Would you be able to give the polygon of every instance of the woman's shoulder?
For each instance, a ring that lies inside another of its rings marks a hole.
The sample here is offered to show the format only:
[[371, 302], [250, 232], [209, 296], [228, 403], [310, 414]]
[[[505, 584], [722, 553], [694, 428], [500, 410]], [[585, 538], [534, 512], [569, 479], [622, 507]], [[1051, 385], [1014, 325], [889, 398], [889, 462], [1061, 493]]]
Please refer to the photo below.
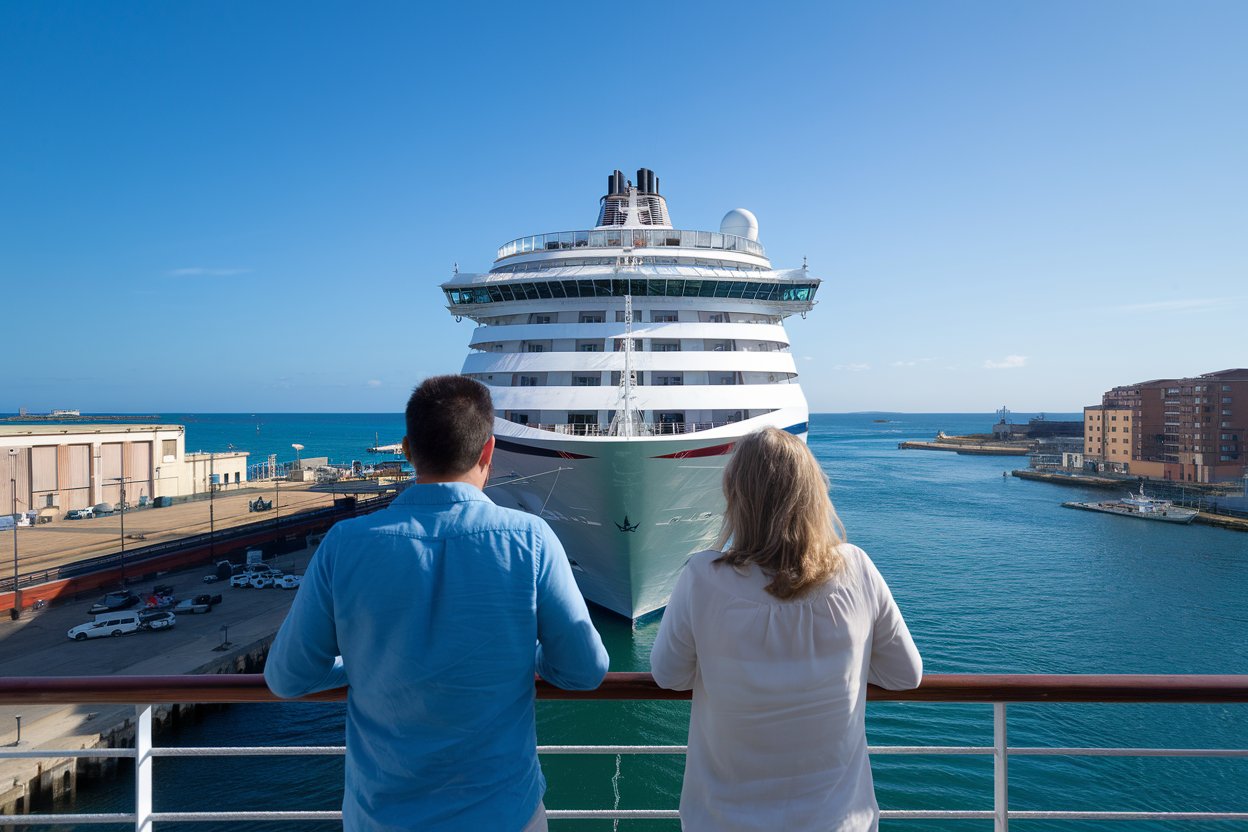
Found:
[[706, 572], [712, 569], [718, 559], [723, 556], [723, 552], [718, 550], [711, 549], [698, 552], [690, 556], [686, 562], [684, 569], [693, 573]]

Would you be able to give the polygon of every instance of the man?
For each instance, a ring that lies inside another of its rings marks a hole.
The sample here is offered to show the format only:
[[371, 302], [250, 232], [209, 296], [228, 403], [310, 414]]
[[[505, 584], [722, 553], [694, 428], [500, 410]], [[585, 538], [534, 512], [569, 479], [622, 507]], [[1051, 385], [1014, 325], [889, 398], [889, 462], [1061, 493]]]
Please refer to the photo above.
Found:
[[294, 603], [271, 648], [265, 672], [267, 684], [279, 696], [294, 697], [349, 684], [343, 825], [348, 832], [406, 830], [546, 830], [544, 784], [536, 752], [533, 673], [566, 689], [592, 689], [602, 681], [609, 659], [576, 587], [566, 555], [547, 523], [535, 516], [495, 506], [484, 493], [494, 449], [492, 403], [486, 386], [462, 376], [439, 376], [423, 382], [408, 400], [403, 450], [417, 471], [417, 479], [384, 510], [337, 524], [325, 538], [308, 567]]

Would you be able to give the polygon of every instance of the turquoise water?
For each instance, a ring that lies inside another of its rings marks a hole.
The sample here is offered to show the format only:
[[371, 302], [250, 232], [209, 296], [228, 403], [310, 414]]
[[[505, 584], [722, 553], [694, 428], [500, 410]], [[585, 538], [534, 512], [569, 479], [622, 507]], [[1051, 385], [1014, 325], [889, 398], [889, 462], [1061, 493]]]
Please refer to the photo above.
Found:
[[[813, 415], [809, 443], [833, 481], [832, 495], [852, 540], [869, 552], [891, 585], [925, 659], [928, 673], [1248, 673], [1248, 535], [1203, 526], [1177, 527], [1060, 508], [1063, 500], [1090, 499], [1097, 494], [1001, 476], [1021, 460], [897, 450], [900, 440], [986, 430], [993, 418], [987, 414]], [[1009, 772], [1012, 809], [1231, 811], [1248, 809], [1248, 760], [1014, 758]], [[1245, 706], [1011, 705], [1008, 712], [1012, 745], [1248, 747], [1248, 710]], [[290, 758], [280, 760], [157, 760], [157, 810], [250, 808], [333, 809], [340, 801], [341, 760]], [[306, 445], [303, 455], [360, 460], [378, 432], [383, 443], [399, 439], [403, 426], [399, 415], [169, 416], [163, 419], [187, 423], [188, 447], [221, 450], [228, 444], [288, 460], [291, 441]], [[682, 757], [544, 758], [550, 808], [674, 808], [678, 803]], [[550, 703], [538, 706], [541, 743], [679, 744], [686, 738], [687, 703]], [[880, 805], [892, 809], [989, 809], [993, 800], [989, 758], [876, 757], [873, 761]], [[341, 744], [342, 706], [232, 706], [161, 740], [185, 745]], [[868, 734], [873, 745], [992, 744], [990, 705], [876, 704], [869, 707]], [[645, 670], [659, 619], [634, 624], [594, 612], [616, 670]], [[128, 805], [129, 785], [120, 779], [82, 793], [78, 810], [100, 811]], [[675, 821], [553, 822], [555, 830], [675, 830]], [[902, 821], [881, 824], [888, 830], [988, 830], [987, 821]], [[1105, 823], [1026, 822], [1024, 830], [1106, 829]], [[1191, 824], [1132, 823], [1115, 829], [1192, 829]], [[219, 827], [290, 830], [290, 823]], [[161, 828], [209, 831], [211, 824], [165, 825]]]

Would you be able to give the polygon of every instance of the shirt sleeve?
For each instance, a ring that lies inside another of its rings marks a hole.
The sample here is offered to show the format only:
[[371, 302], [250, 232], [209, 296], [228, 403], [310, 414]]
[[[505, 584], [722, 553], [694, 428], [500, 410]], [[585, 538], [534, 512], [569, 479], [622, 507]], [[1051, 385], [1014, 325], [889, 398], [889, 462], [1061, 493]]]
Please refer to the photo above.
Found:
[[598, 633], [593, 625], [583, 597], [576, 585], [568, 559], [561, 543], [547, 525], [543, 523], [539, 536], [540, 550], [537, 557], [536, 603], [537, 607], [537, 637], [536, 670], [543, 679], [560, 688], [571, 690], [587, 690], [596, 688], [602, 681], [608, 669], [609, 657]]
[[339, 652], [331, 593], [330, 568], [330, 555], [337, 537], [331, 529], [309, 563], [295, 596], [293, 604], [270, 649], [264, 672], [266, 683], [276, 695], [286, 698], [297, 697], [324, 690], [346, 686], [349, 680]]
[[651, 673], [659, 687], [675, 690], [688, 690], [693, 689], [698, 670], [695, 641], [692, 623], [693, 580], [691, 576], [692, 568], [687, 563], [679, 577], [675, 588], [663, 615], [650, 658]]
[[864, 574], [869, 592], [874, 594], [877, 610], [874, 622], [868, 676], [869, 683], [891, 690], [904, 690], [918, 687], [923, 676], [922, 659], [888, 585], [870, 558], [863, 552]]

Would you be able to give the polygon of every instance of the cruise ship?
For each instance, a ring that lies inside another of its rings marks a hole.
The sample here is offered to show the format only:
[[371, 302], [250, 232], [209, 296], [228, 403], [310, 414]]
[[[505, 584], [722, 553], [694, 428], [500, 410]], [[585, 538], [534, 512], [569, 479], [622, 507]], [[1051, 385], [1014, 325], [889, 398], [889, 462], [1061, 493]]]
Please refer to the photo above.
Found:
[[723, 511], [722, 472], [737, 439], [761, 427], [774, 426], [805, 437], [809, 413], [783, 323], [793, 313], [804, 317], [813, 308], [820, 281], [801, 268], [774, 269], [758, 239], [758, 222], [747, 209], [729, 210], [717, 231], [685, 230], [673, 226], [656, 174], [643, 167], [630, 182], [618, 169], [609, 176], [594, 228], [525, 236], [502, 245], [489, 273], [457, 273], [442, 286], [452, 315], [475, 323], [462, 372], [489, 386], [496, 409], [496, 451], [488, 493], [497, 504], [526, 510], [547, 520], [562, 540], [582, 592], [589, 601], [633, 619], [664, 607], [687, 557], [714, 543]]

